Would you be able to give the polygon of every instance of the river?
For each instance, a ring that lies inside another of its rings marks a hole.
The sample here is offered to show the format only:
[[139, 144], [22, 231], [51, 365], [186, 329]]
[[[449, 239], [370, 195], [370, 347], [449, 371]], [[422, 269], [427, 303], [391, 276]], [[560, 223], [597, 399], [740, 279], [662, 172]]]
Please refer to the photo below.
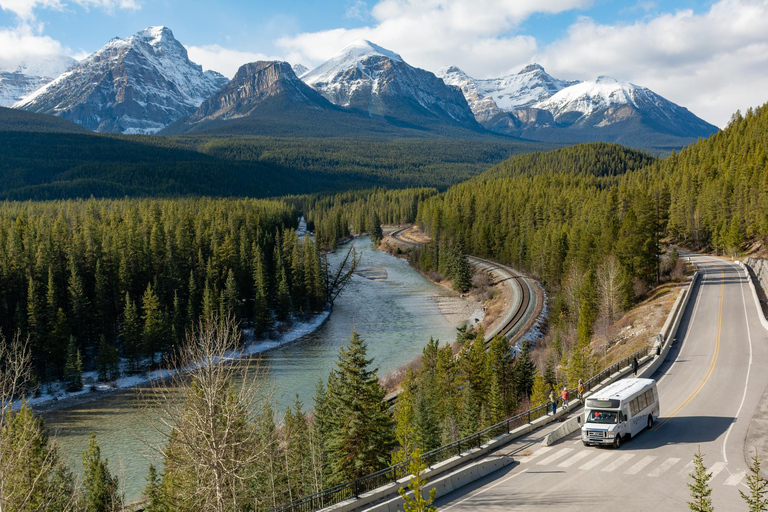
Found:
[[[401, 259], [373, 249], [368, 238], [356, 240], [355, 247], [361, 259], [360, 270], [336, 302], [333, 312], [327, 322], [315, 332], [294, 343], [260, 354], [261, 362], [270, 385], [274, 387], [273, 402], [277, 418], [281, 418], [286, 406], [293, 403], [297, 393], [306, 410], [311, 409], [315, 386], [319, 378], [325, 380], [338, 356], [340, 347], [355, 328], [367, 342], [368, 354], [381, 377], [411, 361], [432, 337], [445, 341], [454, 341], [456, 328], [464, 322], [459, 315], [445, 316], [438, 307], [436, 297], [447, 295], [444, 289], [430, 282]], [[145, 406], [134, 389], [112, 391], [96, 400], [65, 405], [42, 414], [68, 463], [79, 474], [82, 470], [81, 453], [86, 448], [91, 431], [95, 433], [103, 455], [109, 459], [109, 467], [119, 478], [128, 503], [140, 499], [149, 464], [160, 461], [153, 448], [163, 439], [153, 427]], [[344, 248], [332, 256], [332, 262], [341, 256]], [[451, 300], [442, 299], [443, 304], [462, 301], [457, 298]]]

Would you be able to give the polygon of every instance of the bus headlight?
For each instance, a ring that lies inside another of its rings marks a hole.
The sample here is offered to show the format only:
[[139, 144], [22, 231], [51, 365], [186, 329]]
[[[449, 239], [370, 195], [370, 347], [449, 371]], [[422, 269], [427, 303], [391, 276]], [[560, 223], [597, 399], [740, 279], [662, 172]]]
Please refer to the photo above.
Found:
[[615, 437], [615, 432], [611, 431], [608, 431], [607, 433], [607, 437]]

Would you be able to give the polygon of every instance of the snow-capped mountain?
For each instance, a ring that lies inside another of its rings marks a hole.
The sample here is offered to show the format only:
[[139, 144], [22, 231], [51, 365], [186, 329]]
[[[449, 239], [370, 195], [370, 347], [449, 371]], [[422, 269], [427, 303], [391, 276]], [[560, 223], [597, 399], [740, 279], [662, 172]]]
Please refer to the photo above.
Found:
[[292, 68], [297, 76], [300, 77], [310, 71], [307, 67], [302, 64], [299, 63], [294, 65], [293, 64]]
[[23, 99], [58, 76], [77, 63], [75, 59], [63, 56], [50, 56], [27, 59], [18, 65], [0, 67], [0, 106], [9, 107]]
[[561, 90], [579, 82], [557, 79], [546, 73], [543, 67], [537, 64], [530, 64], [517, 73], [500, 78], [490, 79], [474, 79], [455, 66], [450, 66], [442, 68], [436, 73], [446, 84], [459, 87], [467, 100], [477, 120], [482, 123], [490, 120], [503, 112], [509, 112], [522, 108], [528, 107], [549, 97]]
[[717, 131], [716, 127], [698, 118], [686, 109], [667, 100], [647, 88], [605, 77], [583, 82], [562, 80], [552, 77], [538, 64], [530, 64], [518, 73], [497, 79], [474, 79], [456, 67], [445, 67], [438, 71], [445, 83], [460, 88], [479, 123], [489, 131], [537, 140], [565, 142], [599, 141], [614, 142], [637, 146], [681, 146], [700, 137], [706, 137]]
[[203, 72], [201, 66], [190, 61], [186, 50], [167, 27], [150, 27], [126, 39], [116, 38], [63, 74], [14, 106], [35, 112], [58, 115], [100, 132], [125, 133], [154, 133], [176, 120], [191, 113], [204, 101], [227, 83], [227, 79], [220, 74], [210, 71]]
[[334, 104], [363, 112], [369, 115], [395, 119], [419, 125], [441, 123], [473, 129], [480, 129], [463, 95], [453, 87], [448, 86], [431, 72], [411, 66], [404, 61], [401, 56], [366, 40], [357, 40], [317, 68], [300, 77]]
[[620, 126], [635, 122], [659, 132], [675, 136], [692, 138], [705, 137], [717, 131], [716, 127], [699, 118], [686, 109], [664, 98], [647, 88], [627, 82], [621, 82], [609, 77], [601, 76], [597, 80], [582, 82], [562, 90], [550, 97], [533, 105], [534, 109], [543, 110], [550, 114], [555, 125], [562, 128], [579, 129], [607, 128], [616, 125]]

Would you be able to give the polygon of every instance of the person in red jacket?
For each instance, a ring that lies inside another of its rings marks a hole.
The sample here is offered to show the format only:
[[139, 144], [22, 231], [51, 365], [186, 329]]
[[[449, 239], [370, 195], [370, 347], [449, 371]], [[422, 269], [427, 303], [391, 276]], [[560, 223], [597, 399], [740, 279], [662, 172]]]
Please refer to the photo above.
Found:
[[566, 387], [564, 387], [561, 393], [561, 397], [563, 402], [563, 405], [564, 409], [569, 410], [568, 402], [569, 398], [569, 393]]

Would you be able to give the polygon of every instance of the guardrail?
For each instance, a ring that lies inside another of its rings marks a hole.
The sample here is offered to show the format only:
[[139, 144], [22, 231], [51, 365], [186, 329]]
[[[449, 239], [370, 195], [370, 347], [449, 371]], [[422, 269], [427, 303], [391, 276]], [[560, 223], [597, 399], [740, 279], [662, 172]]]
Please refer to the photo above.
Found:
[[[349, 481], [268, 510], [270, 512], [309, 512], [334, 505], [386, 485], [393, 484], [410, 474], [408, 470], [410, 460], [383, 469], [355, 480]], [[479, 448], [485, 442], [495, 437], [510, 433], [516, 428], [528, 424], [548, 415], [552, 407], [552, 401], [546, 403], [518, 414], [487, 428], [423, 454], [422, 459], [429, 467], [472, 449]], [[649, 354], [650, 348], [646, 347], [611, 365], [584, 382], [585, 391], [589, 391], [613, 375], [630, 366], [634, 358], [641, 359]], [[575, 396], [576, 388], [569, 391]]]

